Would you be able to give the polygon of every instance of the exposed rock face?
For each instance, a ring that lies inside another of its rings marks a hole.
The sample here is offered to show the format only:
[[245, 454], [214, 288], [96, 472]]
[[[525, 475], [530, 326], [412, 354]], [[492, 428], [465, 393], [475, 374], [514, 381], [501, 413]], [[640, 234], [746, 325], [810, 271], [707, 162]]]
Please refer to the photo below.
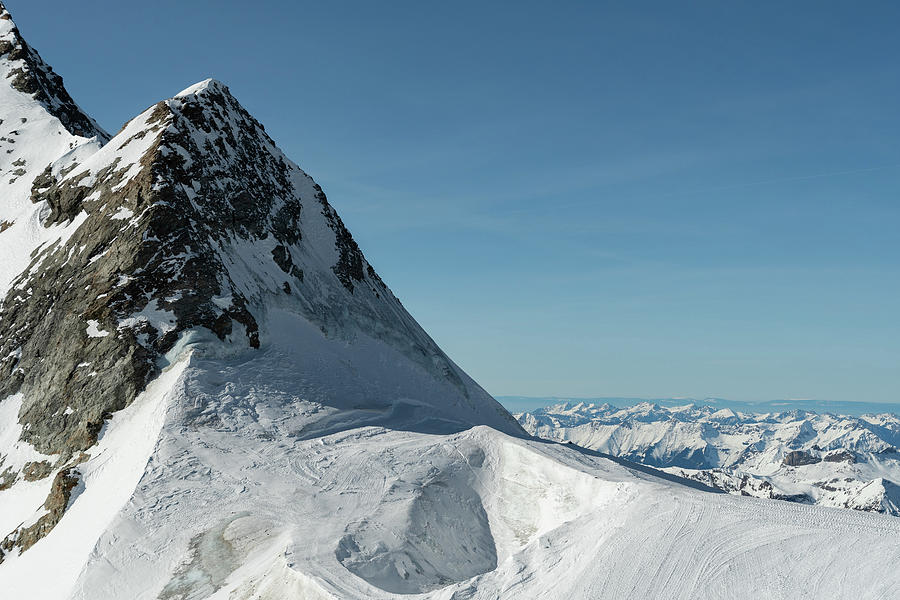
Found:
[[827, 462], [841, 462], [854, 463], [856, 462], [856, 458], [855, 454], [849, 451], [845, 450], [842, 450], [828, 454], [823, 457], [823, 460]]
[[[391, 320], [398, 328], [379, 333], [407, 339], [399, 343], [418, 360], [452, 378], [457, 375], [447, 360], [408, 316], [364, 258], [319, 186], [282, 156], [262, 128], [218, 82], [209, 81], [148, 110], [132, 122], [86, 164], [64, 168], [54, 178], [51, 166], [34, 183], [31, 200], [49, 206], [46, 225], [84, 220], [65, 245], [43, 248], [13, 286], [0, 311], [0, 398], [22, 390], [29, 400], [21, 412], [25, 439], [42, 452], [68, 457], [93, 445], [102, 423], [111, 413], [126, 406], [158, 371], [158, 361], [186, 331], [199, 326], [226, 340], [238, 326], [250, 347], [259, 347], [259, 330], [250, 306], [262, 293], [290, 292], [325, 330], [353, 317], [328, 299], [346, 295], [339, 304], [358, 309], [359, 322], [364, 328]], [[327, 282], [305, 280], [299, 261], [316, 248], [301, 247], [301, 213], [308, 211], [331, 231], [334, 262], [329, 268], [345, 290], [320, 291]], [[248, 252], [263, 255], [271, 267], [233, 268]], [[263, 274], [275, 280], [273, 285], [249, 281]], [[304, 285], [316, 286], [306, 295]]]
[[14, 484], [18, 476], [18, 472], [8, 467], [0, 473], [0, 491], [8, 489]]
[[789, 466], [799, 466], [815, 464], [821, 461], [821, 458], [810, 453], [798, 450], [786, 453], [783, 459], [783, 464]]
[[[289, 183], [283, 174], [242, 168], [248, 165], [266, 167], [249, 156], [260, 151], [249, 136], [235, 137], [235, 130], [223, 133], [237, 151], [228, 174], [217, 162], [197, 160], [205, 151], [191, 137], [192, 130], [212, 129], [197, 96], [185, 100], [158, 104], [112, 142], [118, 151], [144, 140], [137, 162], [120, 167], [121, 155], [96, 170], [73, 168], [57, 182], [48, 175], [35, 181], [32, 202], [47, 202], [51, 209], [46, 223], [70, 222], [84, 212], [88, 217], [65, 246], [50, 248], [38, 254], [3, 303], [0, 336], [4, 357], [21, 348], [20, 358], [0, 365], [0, 397], [23, 389], [33, 401], [23, 408], [22, 420], [33, 425], [26, 430], [27, 440], [47, 454], [60, 453], [66, 456], [92, 446], [104, 418], [127, 405], [157, 371], [155, 360], [171, 348], [182, 331], [197, 326], [206, 327], [222, 338], [232, 333], [232, 318], [243, 325], [250, 345], [259, 345], [256, 324], [241, 293], [229, 288], [224, 268], [211, 244], [225, 243], [227, 236], [264, 236], [276, 228], [286, 240], [296, 241], [289, 232], [299, 214], [299, 204], [283, 207], [269, 223], [262, 197], [270, 204], [290, 195]], [[205, 105], [212, 111], [227, 100], [221, 93], [209, 96]], [[245, 182], [251, 191], [232, 200], [233, 187]], [[231, 297], [220, 307], [212, 302], [216, 297]], [[220, 214], [226, 224], [208, 219], [209, 214]], [[199, 143], [217, 148], [211, 136]], [[215, 189], [217, 180], [228, 182], [224, 189]], [[94, 185], [82, 185], [90, 177]], [[251, 209], [258, 200], [262, 207]]]
[[42, 479], [48, 476], [53, 470], [51, 462], [46, 461], [34, 461], [25, 464], [22, 471], [24, 480], [27, 481], [34, 481]]

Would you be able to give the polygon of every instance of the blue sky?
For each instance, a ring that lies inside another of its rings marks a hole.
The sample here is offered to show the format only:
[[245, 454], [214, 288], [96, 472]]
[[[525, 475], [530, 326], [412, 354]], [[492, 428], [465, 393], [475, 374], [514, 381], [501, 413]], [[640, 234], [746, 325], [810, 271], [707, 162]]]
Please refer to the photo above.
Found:
[[374, 266], [419, 321], [457, 362], [494, 395], [773, 398], [900, 401], [900, 78], [898, 72], [900, 9], [896, 3], [775, 2], [497, 3], [201, 1], [91, 2], [7, 0], [24, 35], [64, 77], [75, 99], [111, 131], [150, 104], [210, 75], [225, 82], [288, 154], [320, 182]]

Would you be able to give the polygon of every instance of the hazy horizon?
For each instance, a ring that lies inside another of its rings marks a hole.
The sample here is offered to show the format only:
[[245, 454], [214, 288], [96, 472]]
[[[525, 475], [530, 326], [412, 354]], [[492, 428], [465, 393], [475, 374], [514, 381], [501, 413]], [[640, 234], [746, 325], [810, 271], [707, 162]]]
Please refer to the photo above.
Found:
[[855, 416], [874, 413], [890, 413], [900, 415], [900, 402], [873, 402], [861, 400], [836, 401], [813, 399], [778, 399], [751, 401], [739, 401], [722, 398], [681, 398], [665, 397], [655, 398], [621, 397], [514, 396], [494, 396], [511, 413], [527, 412], [556, 405], [562, 403], [608, 404], [617, 408], [625, 408], [646, 402], [668, 407], [682, 406], [690, 404], [737, 410], [743, 412], [782, 412], [794, 410], [802, 410], [819, 413], [827, 412]]

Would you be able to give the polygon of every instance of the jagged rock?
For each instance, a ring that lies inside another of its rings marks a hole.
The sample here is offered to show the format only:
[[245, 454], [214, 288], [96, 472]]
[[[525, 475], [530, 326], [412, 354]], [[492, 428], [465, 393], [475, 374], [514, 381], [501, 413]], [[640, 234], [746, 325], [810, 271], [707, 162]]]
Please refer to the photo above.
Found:
[[15, 482], [18, 476], [18, 472], [14, 470], [10, 467], [7, 467], [4, 471], [0, 472], [0, 491], [5, 490], [11, 487]]
[[34, 462], [30, 462], [25, 464], [22, 470], [24, 480], [29, 481], [34, 481], [42, 479], [50, 475], [53, 469], [51, 463], [47, 461], [38, 461]]

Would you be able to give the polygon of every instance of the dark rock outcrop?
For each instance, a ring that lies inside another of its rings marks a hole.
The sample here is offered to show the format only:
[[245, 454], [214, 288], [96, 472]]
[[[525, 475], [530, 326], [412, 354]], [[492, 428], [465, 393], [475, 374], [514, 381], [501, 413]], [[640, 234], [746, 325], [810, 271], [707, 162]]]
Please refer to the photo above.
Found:
[[22, 470], [24, 481], [34, 481], [42, 479], [48, 476], [52, 473], [53, 467], [51, 463], [47, 461], [34, 461], [25, 464]]
[[789, 466], [800, 466], [814, 464], [821, 462], [821, 458], [815, 456], [808, 452], [799, 450], [786, 453], [783, 459], [783, 464]]

